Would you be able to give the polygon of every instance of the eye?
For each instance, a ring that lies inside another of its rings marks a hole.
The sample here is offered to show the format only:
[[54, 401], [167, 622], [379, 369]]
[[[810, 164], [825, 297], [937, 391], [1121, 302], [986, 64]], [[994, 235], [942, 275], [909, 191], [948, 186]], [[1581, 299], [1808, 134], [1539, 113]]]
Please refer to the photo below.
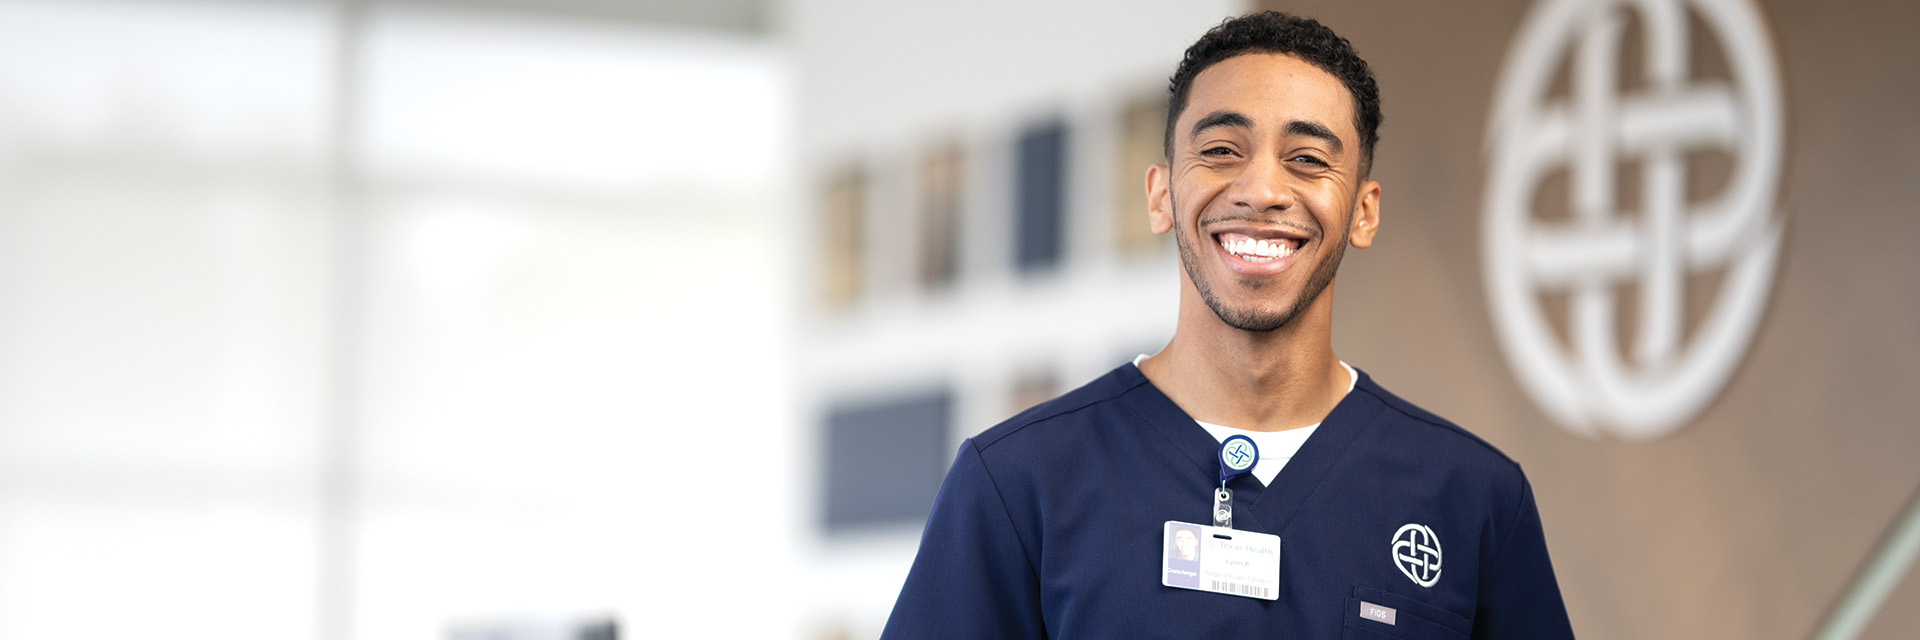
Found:
[[1307, 154], [1301, 154], [1292, 158], [1290, 161], [1308, 164], [1320, 167], [1326, 167], [1330, 165], [1327, 162], [1315, 156]]
[[1235, 153], [1231, 148], [1224, 146], [1214, 146], [1202, 150], [1200, 153], [1205, 156], [1227, 156]]

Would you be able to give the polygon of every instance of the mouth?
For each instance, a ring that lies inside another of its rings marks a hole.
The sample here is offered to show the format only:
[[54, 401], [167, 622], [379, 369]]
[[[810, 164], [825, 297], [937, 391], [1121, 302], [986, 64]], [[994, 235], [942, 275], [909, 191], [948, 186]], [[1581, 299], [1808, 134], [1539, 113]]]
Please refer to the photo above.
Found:
[[1217, 250], [1230, 270], [1245, 276], [1272, 276], [1285, 271], [1294, 261], [1294, 257], [1309, 240], [1284, 231], [1265, 229], [1240, 228], [1220, 231], [1212, 235]]

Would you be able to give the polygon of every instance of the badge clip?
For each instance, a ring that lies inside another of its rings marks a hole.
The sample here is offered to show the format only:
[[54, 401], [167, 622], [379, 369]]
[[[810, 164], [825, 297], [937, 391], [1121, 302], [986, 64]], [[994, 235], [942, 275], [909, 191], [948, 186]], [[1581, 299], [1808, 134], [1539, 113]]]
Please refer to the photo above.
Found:
[[1220, 464], [1219, 476], [1220, 486], [1215, 492], [1212, 511], [1213, 517], [1213, 526], [1230, 529], [1232, 525], [1232, 493], [1226, 486], [1232, 479], [1251, 472], [1259, 458], [1257, 446], [1251, 438], [1243, 435], [1232, 435], [1223, 441], [1219, 456]]

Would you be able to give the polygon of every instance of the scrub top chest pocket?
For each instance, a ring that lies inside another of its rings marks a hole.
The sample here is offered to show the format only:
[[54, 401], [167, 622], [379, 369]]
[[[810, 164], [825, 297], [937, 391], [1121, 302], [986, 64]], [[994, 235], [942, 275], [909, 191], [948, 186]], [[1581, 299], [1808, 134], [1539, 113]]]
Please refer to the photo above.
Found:
[[1342, 638], [1349, 640], [1375, 640], [1383, 638], [1406, 640], [1458, 640], [1468, 638], [1471, 630], [1471, 621], [1451, 611], [1411, 598], [1372, 588], [1355, 586], [1352, 595], [1346, 600]]

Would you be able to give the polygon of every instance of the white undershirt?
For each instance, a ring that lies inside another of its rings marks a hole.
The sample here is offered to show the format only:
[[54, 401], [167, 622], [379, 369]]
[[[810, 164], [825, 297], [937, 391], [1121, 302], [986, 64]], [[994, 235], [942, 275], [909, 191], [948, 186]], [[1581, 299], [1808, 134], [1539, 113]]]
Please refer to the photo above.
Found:
[[[1271, 482], [1305, 442], [1318, 429], [1319, 423], [1300, 428], [1278, 431], [1252, 431], [1195, 420], [1199, 425], [1206, 430], [1218, 441], [1222, 442], [1231, 435], [1245, 435], [1254, 441], [1260, 457], [1251, 473], [1265, 486]], [[1342, 360], [1340, 364], [1349, 372], [1350, 381], [1346, 392], [1351, 393], [1357, 383], [1357, 372]], [[1142, 353], [1133, 360], [1136, 367], [1148, 356]]]

